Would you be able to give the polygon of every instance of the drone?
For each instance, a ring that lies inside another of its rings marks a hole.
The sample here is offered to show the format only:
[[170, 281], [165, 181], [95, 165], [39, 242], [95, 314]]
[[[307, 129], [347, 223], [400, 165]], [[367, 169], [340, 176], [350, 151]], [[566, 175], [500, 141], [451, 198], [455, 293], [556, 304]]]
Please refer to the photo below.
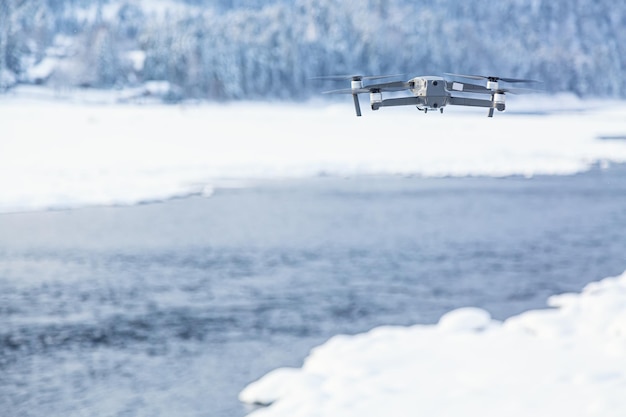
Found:
[[[505, 111], [505, 93], [511, 93], [516, 94], [535, 91], [530, 89], [511, 88], [500, 84], [535, 83], [540, 82], [534, 80], [499, 77], [495, 76], [470, 75], [443, 73], [455, 80], [450, 81], [440, 76], [419, 76], [406, 81], [393, 81], [363, 85], [365, 80], [371, 81], [401, 76], [401, 74], [371, 76], [351, 75], [316, 77], [318, 79], [341, 81], [351, 80], [351, 88], [327, 91], [324, 94], [352, 94], [357, 118], [361, 116], [361, 109], [358, 95], [369, 93], [371, 109], [377, 110], [383, 107], [414, 105], [417, 109], [426, 113], [430, 110], [439, 110], [442, 114], [445, 106], [452, 105], [488, 108], [488, 117], [493, 117], [494, 110]], [[383, 99], [383, 92], [398, 92], [407, 90], [411, 92], [412, 96]], [[490, 99], [476, 98], [476, 95], [488, 95]], [[459, 81], [459, 78], [473, 81]], [[481, 81], [483, 85], [476, 83]]]

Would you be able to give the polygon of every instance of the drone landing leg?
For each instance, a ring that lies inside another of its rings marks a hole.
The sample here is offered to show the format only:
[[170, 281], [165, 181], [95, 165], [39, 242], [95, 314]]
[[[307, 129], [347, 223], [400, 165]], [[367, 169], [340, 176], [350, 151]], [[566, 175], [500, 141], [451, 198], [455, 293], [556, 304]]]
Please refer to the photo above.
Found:
[[356, 114], [357, 118], [361, 116], [361, 111], [359, 101], [358, 94], [352, 94], [354, 102]]

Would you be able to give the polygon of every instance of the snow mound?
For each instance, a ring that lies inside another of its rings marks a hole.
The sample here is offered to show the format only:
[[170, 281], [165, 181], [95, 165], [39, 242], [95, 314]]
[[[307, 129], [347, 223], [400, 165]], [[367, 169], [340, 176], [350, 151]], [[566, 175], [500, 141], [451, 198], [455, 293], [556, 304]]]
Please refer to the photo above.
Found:
[[482, 309], [469, 307], [454, 310], [442, 316], [438, 324], [439, 329], [446, 331], [482, 331], [489, 327], [491, 323], [491, 317], [489, 313]]
[[626, 274], [590, 284], [579, 294], [567, 294], [550, 298], [551, 309], [530, 311], [502, 322], [493, 321], [487, 312], [472, 308], [465, 308], [445, 314], [437, 325], [421, 325], [410, 327], [383, 327], [355, 336], [337, 336], [313, 350], [301, 369], [277, 370], [249, 385], [240, 395], [242, 402], [274, 404], [251, 413], [256, 417], [301, 417], [324, 416], [359, 417], [380, 416], [521, 416], [549, 417], [558, 416], [623, 416], [626, 409]]

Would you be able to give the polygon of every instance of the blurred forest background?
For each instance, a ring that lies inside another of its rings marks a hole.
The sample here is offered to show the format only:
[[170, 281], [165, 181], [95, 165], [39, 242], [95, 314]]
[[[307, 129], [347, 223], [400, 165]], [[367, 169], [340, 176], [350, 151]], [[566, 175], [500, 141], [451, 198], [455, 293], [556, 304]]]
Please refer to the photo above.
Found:
[[0, 93], [21, 84], [36, 84], [59, 88], [137, 89], [173, 100], [192, 98], [215, 100], [251, 99], [305, 99], [319, 93], [319, 86], [310, 79], [319, 75], [359, 73], [364, 74], [405, 73], [407, 77], [455, 72], [540, 79], [547, 91], [567, 91], [583, 96], [626, 98], [626, 3], [612, 0], [526, 0], [492, 1], [433, 0], [426, 2], [409, 0], [0, 0]]

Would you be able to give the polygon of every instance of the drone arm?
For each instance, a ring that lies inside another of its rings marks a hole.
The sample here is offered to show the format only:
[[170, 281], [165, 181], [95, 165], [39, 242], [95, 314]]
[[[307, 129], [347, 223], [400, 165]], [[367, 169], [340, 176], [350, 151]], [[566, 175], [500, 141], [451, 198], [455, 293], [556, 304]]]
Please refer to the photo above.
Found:
[[467, 106], [478, 107], [484, 107], [489, 108], [493, 107], [493, 102], [490, 100], [475, 99], [471, 98], [454, 97], [450, 97], [448, 103], [448, 104], [455, 105]]
[[458, 105], [478, 107], [482, 107], [489, 108], [488, 117], [493, 117], [494, 112], [494, 108], [496, 108], [500, 111], [504, 110], [504, 105], [502, 102], [501, 106], [495, 101], [476, 99], [456, 97], [451, 97], [448, 104], [454, 105]]
[[381, 107], [401, 106], [410, 105], [423, 105], [423, 100], [419, 97], [403, 97], [401, 98], [386, 99], [379, 102], [371, 104], [374, 111]]
[[473, 93], [482, 94], [492, 94], [493, 91], [483, 86], [455, 81], [453, 82], [448, 81], [446, 84], [448, 91], [454, 92], [458, 91], [459, 92]]

